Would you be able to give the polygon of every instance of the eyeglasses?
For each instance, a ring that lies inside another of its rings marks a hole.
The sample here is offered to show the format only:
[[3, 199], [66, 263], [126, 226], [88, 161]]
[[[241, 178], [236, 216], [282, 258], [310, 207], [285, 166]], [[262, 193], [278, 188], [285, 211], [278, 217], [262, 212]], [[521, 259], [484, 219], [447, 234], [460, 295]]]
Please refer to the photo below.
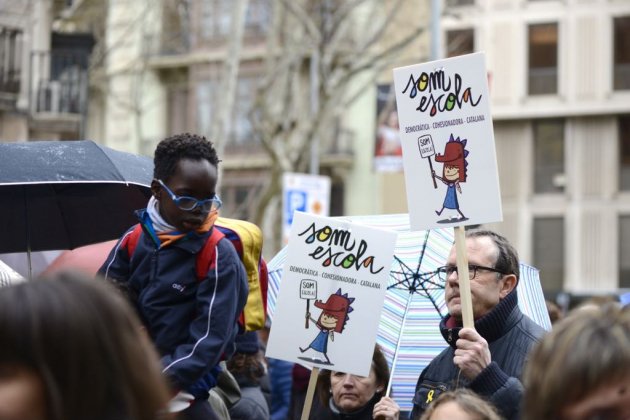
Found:
[[213, 198], [202, 200], [198, 200], [192, 197], [184, 196], [179, 196], [172, 192], [163, 182], [164, 181], [158, 179], [159, 184], [163, 187], [178, 208], [185, 211], [192, 211], [198, 207], [200, 208], [202, 212], [208, 212], [217, 210], [222, 207], [222, 202], [216, 193]]
[[[476, 277], [478, 270], [483, 270], [498, 273], [502, 275], [507, 275], [503, 272], [494, 268], [470, 264], [468, 266], [469, 279], [472, 280]], [[446, 265], [448, 266], [439, 267], [436, 271], [441, 281], [446, 281], [451, 274], [458, 272], [457, 266], [451, 265]]]

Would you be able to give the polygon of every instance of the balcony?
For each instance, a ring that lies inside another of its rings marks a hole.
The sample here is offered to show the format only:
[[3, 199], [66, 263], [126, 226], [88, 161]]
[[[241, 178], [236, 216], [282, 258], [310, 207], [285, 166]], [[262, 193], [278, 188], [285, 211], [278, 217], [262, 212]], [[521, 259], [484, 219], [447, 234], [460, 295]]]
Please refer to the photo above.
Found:
[[23, 34], [21, 30], [8, 28], [4, 27], [0, 27], [0, 109], [9, 110], [15, 109], [17, 98], [20, 91], [21, 65], [22, 44]]
[[31, 67], [29, 96], [30, 100], [29, 109], [34, 125], [42, 129], [69, 132], [80, 132], [82, 117], [86, 115], [87, 107], [88, 79], [87, 71], [88, 53], [69, 50], [55, 50], [44, 52], [33, 52], [31, 56]]

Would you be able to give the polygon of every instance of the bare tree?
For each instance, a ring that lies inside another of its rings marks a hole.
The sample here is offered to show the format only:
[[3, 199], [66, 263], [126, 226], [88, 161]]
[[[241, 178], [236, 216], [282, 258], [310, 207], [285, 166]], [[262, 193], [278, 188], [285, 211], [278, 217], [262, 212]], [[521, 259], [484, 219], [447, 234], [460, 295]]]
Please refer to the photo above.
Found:
[[[283, 171], [304, 172], [307, 168], [311, 143], [317, 138], [331, 138], [339, 116], [369, 87], [374, 86], [377, 78], [425, 29], [423, 25], [396, 29], [397, 37], [388, 42], [385, 36], [401, 8], [402, 0], [278, 0], [268, 38], [268, 49], [265, 73], [257, 93], [251, 113], [254, 129], [271, 161], [271, 178], [262, 191], [257, 213], [253, 221], [261, 226], [268, 208], [281, 194], [281, 179]], [[314, 61], [316, 65], [315, 77], [308, 71]], [[313, 102], [317, 104], [316, 110], [311, 108]], [[313, 90], [310, 85], [314, 80], [316, 84]], [[312, 93], [318, 96], [313, 101]]]

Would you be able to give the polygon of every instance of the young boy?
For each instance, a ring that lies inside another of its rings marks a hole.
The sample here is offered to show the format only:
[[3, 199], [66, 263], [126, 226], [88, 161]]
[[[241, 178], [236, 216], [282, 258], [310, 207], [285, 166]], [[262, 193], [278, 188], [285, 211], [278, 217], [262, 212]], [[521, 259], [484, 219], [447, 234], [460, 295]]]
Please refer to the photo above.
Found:
[[199, 280], [196, 273], [196, 258], [212, 231], [221, 203], [215, 192], [218, 174], [217, 167], [219, 160], [213, 145], [202, 136], [182, 134], [166, 138], [157, 145], [154, 157], [154, 178], [151, 184], [152, 195], [146, 208], [136, 212], [143, 229], [130, 259], [127, 240], [133, 229], [128, 230], [118, 242], [99, 271], [106, 278], [125, 290], [141, 317], [162, 358], [163, 372], [170, 381], [175, 393], [182, 391], [179, 396], [190, 394], [195, 397], [191, 405], [181, 414], [182, 419], [216, 419], [207, 400], [209, 389], [214, 386], [219, 361], [233, 352], [235, 336], [238, 330], [237, 320], [246, 302], [248, 290], [246, 273], [234, 247], [228, 239], [219, 240], [215, 250], [215, 258], [205, 279]]

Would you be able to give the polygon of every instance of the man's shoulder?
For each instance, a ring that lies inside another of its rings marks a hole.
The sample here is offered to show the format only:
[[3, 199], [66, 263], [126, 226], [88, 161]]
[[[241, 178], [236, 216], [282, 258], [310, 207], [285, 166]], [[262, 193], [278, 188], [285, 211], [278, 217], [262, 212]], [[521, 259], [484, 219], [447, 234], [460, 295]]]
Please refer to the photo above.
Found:
[[491, 345], [497, 356], [502, 352], [504, 348], [509, 348], [509, 353], [513, 356], [520, 355], [525, 358], [531, 348], [539, 341], [546, 332], [542, 327], [526, 315], [521, 313], [519, 319], [508, 332], [495, 343]]
[[517, 327], [522, 334], [531, 341], [538, 342], [547, 331], [541, 326], [525, 314], [522, 314], [522, 318], [518, 321]]

